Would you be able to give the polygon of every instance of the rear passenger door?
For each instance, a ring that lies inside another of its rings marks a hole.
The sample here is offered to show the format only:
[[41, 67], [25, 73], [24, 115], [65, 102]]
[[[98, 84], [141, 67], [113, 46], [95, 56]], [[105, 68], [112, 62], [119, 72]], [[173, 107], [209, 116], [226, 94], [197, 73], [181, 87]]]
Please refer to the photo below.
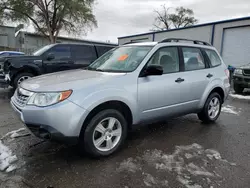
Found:
[[86, 67], [90, 64], [95, 60], [97, 59], [97, 56], [94, 45], [89, 45], [85, 44], [87, 45], [72, 45], [71, 52], [72, 52], [72, 56], [74, 63], [74, 68], [77, 68]]
[[190, 110], [196, 110], [203, 94], [210, 80], [209, 76], [209, 71], [208, 67], [209, 67], [207, 60], [203, 55], [201, 49], [193, 47], [181, 47], [182, 51], [183, 59], [184, 66], [183, 64], [183, 71], [181, 77], [184, 81], [180, 84], [181, 88], [181, 100], [183, 104], [183, 108], [188, 112], [190, 112]]

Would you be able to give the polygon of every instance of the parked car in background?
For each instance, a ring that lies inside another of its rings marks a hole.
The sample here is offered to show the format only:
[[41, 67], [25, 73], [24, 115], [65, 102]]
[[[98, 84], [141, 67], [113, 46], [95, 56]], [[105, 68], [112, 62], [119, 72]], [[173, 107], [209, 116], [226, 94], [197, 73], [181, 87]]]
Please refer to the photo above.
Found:
[[0, 51], [0, 57], [13, 56], [17, 56], [24, 55], [24, 53], [23, 52], [13, 51]]
[[[23, 122], [36, 136], [47, 139], [61, 139], [66, 140], [73, 137], [91, 156], [107, 156], [118, 150], [124, 142], [129, 128], [137, 124], [150, 123], [172, 117], [193, 113], [197, 113], [200, 120], [207, 122], [214, 122], [219, 117], [222, 105], [228, 95], [230, 87], [228, 70], [215, 48], [205, 42], [196, 41], [184, 42], [172, 42], [178, 40], [167, 39], [160, 42], [140, 43], [123, 45], [111, 50], [95, 61], [86, 69], [72, 70], [34, 78], [21, 83], [11, 100], [11, 105]], [[184, 59], [184, 54], [189, 54], [188, 59]]]
[[233, 80], [233, 84], [235, 92], [239, 94], [243, 93], [243, 90], [246, 88], [250, 88], [250, 64], [247, 64], [235, 69], [234, 71]]
[[[24, 54], [23, 52], [13, 51], [0, 51], [0, 58], [5, 57], [13, 56], [17, 56], [24, 55]], [[7, 85], [5, 80], [5, 76], [3, 72], [3, 63], [0, 63], [0, 87], [2, 86], [6, 87], [6, 85]]]
[[88, 65], [106, 52], [116, 46], [112, 45], [82, 44], [65, 44], [61, 43], [59, 44], [53, 44], [45, 46], [32, 54], [34, 55], [26, 56], [28, 55], [18, 56], [11, 56], [0, 58], [0, 64], [3, 68], [3, 72], [2, 79], [0, 76], [0, 82], [3, 85], [10, 85], [16, 88], [21, 82], [32, 77], [44, 74], [73, 69], [75, 69], [88, 66]]

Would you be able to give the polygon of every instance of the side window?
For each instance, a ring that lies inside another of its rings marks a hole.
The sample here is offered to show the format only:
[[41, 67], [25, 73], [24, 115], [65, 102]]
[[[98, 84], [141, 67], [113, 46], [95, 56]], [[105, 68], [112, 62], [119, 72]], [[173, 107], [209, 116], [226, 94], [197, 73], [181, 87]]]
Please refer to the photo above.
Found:
[[151, 58], [148, 65], [161, 65], [163, 68], [163, 74], [179, 72], [179, 60], [178, 51], [177, 47], [163, 47], [165, 48], [160, 48]]
[[182, 49], [183, 53], [184, 61], [184, 66], [186, 71], [197, 70], [201, 69], [205, 69], [205, 63], [201, 52], [200, 49], [196, 48], [183, 47]]
[[210, 60], [212, 67], [214, 67], [220, 65], [222, 63], [221, 60], [218, 55], [214, 50], [205, 49], [205, 51]]
[[49, 53], [53, 53], [55, 57], [55, 60], [57, 60], [70, 59], [71, 57], [70, 46], [62, 45], [56, 45], [56, 46], [49, 50], [50, 51], [46, 53], [48, 54]]
[[77, 60], [92, 60], [96, 59], [96, 53], [94, 47], [95, 46], [89, 45], [73, 45], [72, 48], [72, 57]]
[[99, 57], [103, 55], [105, 53], [112, 49], [114, 47], [108, 46], [96, 46], [97, 52]]

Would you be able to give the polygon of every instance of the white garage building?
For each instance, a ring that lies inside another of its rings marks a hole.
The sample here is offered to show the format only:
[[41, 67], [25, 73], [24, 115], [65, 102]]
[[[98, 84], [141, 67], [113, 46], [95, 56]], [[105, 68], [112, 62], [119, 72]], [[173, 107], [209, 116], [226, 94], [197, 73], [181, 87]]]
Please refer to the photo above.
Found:
[[205, 41], [210, 43], [217, 48], [217, 49], [222, 56], [224, 60], [227, 65], [237, 66], [246, 64], [250, 62], [250, 17], [244, 17], [235, 19], [221, 21], [197, 25], [184, 28], [173, 29], [164, 31], [151, 32], [147, 33], [140, 34], [128, 36], [120, 37], [118, 39], [119, 44], [123, 44], [131, 42], [156, 41], [160, 41], [167, 38], [180, 38], [193, 39]]

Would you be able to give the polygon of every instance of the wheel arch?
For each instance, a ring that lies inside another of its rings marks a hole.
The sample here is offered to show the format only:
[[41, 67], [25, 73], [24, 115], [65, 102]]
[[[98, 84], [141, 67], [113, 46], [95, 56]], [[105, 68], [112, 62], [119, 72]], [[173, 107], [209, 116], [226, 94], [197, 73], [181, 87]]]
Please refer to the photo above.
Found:
[[34, 75], [35, 76], [41, 75], [40, 74], [40, 73], [36, 68], [29, 66], [24, 66], [26, 67], [21, 67], [23, 68], [19, 69], [12, 75], [11, 81], [12, 85], [14, 81], [16, 76], [19, 74], [24, 73], [30, 73]]
[[104, 102], [103, 102], [95, 107], [91, 110], [90, 111], [86, 117], [82, 125], [81, 132], [80, 130], [80, 135], [84, 132], [87, 126], [87, 125], [92, 118], [99, 112], [106, 109], [113, 109], [117, 110], [124, 115], [125, 118], [128, 122], [129, 127], [127, 128], [131, 128], [131, 127], [133, 123], [133, 116], [131, 108], [124, 102], [119, 100], [112, 100]]
[[201, 99], [199, 106], [200, 109], [202, 109], [207, 99], [210, 95], [211, 93], [216, 92], [220, 95], [222, 100], [222, 104], [224, 103], [226, 96], [225, 92], [222, 85], [221, 84], [217, 84], [213, 86], [214, 87], [208, 88], [206, 89]]

